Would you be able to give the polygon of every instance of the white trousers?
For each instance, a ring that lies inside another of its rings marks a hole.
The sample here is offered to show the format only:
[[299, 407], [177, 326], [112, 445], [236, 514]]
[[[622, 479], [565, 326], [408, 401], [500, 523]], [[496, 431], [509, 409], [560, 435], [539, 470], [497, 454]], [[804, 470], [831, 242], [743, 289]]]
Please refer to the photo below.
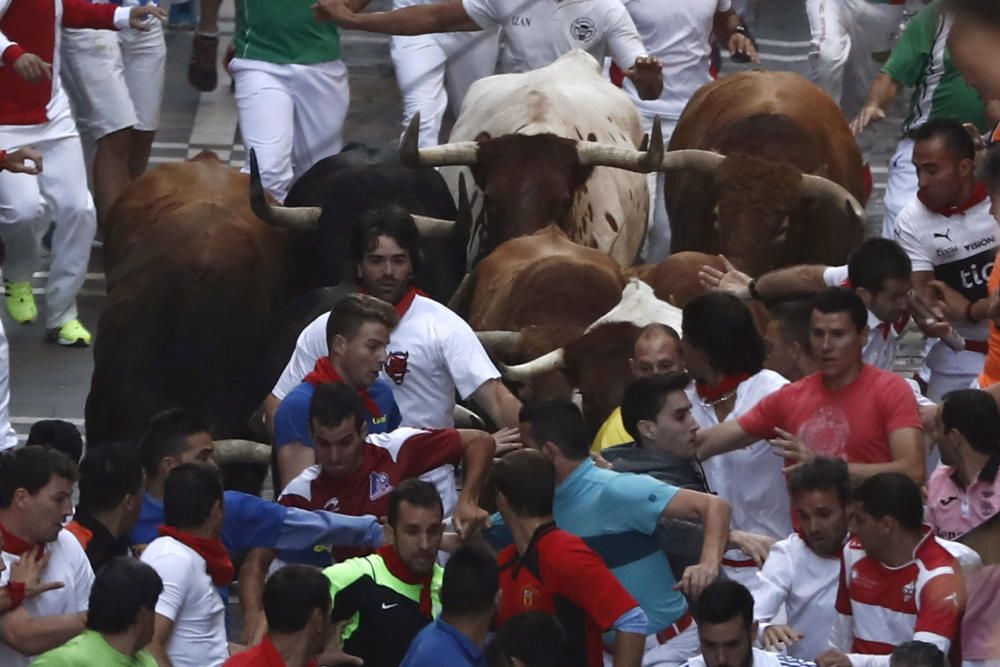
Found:
[[848, 118], [853, 118], [866, 100], [870, 84], [883, 65], [874, 59], [872, 55], [890, 50], [898, 32], [904, 6], [875, 3], [868, 0], [805, 0], [811, 35], [810, 63], [812, 81], [828, 92], [841, 107]]
[[51, 221], [56, 224], [52, 242], [52, 255], [46, 291], [46, 328], [56, 328], [77, 317], [75, 298], [85, 279], [90, 253], [96, 230], [96, 212], [87, 184], [85, 165], [79, 134], [30, 142], [44, 157], [44, 171], [37, 176], [0, 171], [0, 233], [6, 245], [7, 259], [4, 269], [4, 279], [13, 282], [29, 281], [38, 267], [40, 242]]
[[8, 340], [1, 321], [0, 324], [0, 451], [4, 451], [17, 445], [17, 436], [10, 423], [9, 416], [9, 409], [10, 361]]
[[[650, 204], [647, 233], [640, 255], [643, 261], [647, 263], [656, 263], [664, 259], [670, 254], [671, 234], [670, 224], [666, 208], [664, 192], [665, 174], [660, 170], [646, 175]], [[670, 139], [677, 123], [677, 119], [671, 119], [661, 118], [661, 126], [665, 146], [669, 144]], [[641, 119], [644, 131], [649, 133], [652, 127], [653, 117], [640, 112]]]
[[402, 123], [404, 130], [417, 112], [421, 114], [419, 147], [438, 145], [443, 116], [450, 102], [453, 113], [457, 116], [469, 87], [477, 80], [494, 73], [499, 49], [497, 29], [488, 31], [446, 33], [412, 36], [392, 36], [390, 44], [390, 52], [394, 65], [398, 85], [402, 94], [404, 111]]
[[895, 239], [894, 224], [896, 218], [905, 206], [909, 204], [915, 197], [918, 189], [918, 182], [916, 170], [912, 160], [914, 141], [904, 137], [899, 143], [890, 163], [886, 188], [884, 196], [884, 204], [885, 210], [882, 237], [889, 239]]
[[340, 152], [343, 146], [342, 131], [350, 99], [347, 68], [340, 60], [309, 65], [277, 64], [235, 57], [229, 67], [235, 83], [240, 130], [248, 157], [243, 168], [244, 173], [249, 172], [249, 149], [255, 149], [264, 187], [281, 203], [284, 199], [293, 182], [319, 160]]
[[[661, 644], [655, 635], [647, 635], [645, 649], [642, 662], [642, 667], [678, 667], [701, 652], [697, 631], [697, 624], [692, 622], [690, 626], [676, 636], [666, 642]], [[603, 657], [605, 667], [613, 667], [613, 656], [605, 650]]]

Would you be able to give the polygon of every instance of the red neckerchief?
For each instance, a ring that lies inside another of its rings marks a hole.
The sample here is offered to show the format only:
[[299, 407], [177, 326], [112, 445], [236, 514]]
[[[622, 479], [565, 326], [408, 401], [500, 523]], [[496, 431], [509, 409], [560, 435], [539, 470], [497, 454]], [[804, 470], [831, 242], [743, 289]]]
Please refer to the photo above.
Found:
[[733, 391], [744, 381], [750, 378], [750, 374], [742, 373], [743, 374], [725, 375], [717, 385], [711, 386], [702, 382], [696, 382], [696, 390], [700, 398], [704, 401], [710, 403], [719, 399]]
[[956, 206], [949, 206], [939, 209], [933, 209], [928, 206], [924, 200], [919, 190], [917, 194], [918, 199], [930, 210], [934, 213], [947, 217], [961, 213], [963, 213], [972, 207], [984, 201], [989, 195], [987, 188], [982, 182], [977, 182], [975, 187], [969, 198]]
[[160, 536], [168, 536], [182, 543], [198, 553], [206, 561], [206, 571], [212, 579], [214, 585], [221, 587], [230, 585], [235, 578], [235, 569], [221, 540], [198, 537], [171, 526], [160, 526], [158, 530]]
[[[418, 288], [411, 285], [400, 301], [395, 304], [394, 308], [398, 318], [401, 319], [408, 310], [417, 295], [424, 296], [428, 295]], [[362, 294], [370, 294], [364, 287], [358, 285], [358, 292]]]
[[43, 557], [45, 550], [45, 545], [40, 545], [30, 544], [18, 536], [12, 533], [2, 524], [0, 524], [0, 533], [2, 533], [4, 542], [3, 547], [3, 551], [18, 556], [22, 556], [36, 546], [41, 547], [35, 560], [39, 560]]
[[376, 552], [383, 560], [386, 567], [393, 576], [407, 584], [416, 585], [421, 585], [419, 605], [420, 611], [428, 618], [432, 616], [431, 593], [431, 585], [433, 574], [433, 570], [426, 575], [416, 575], [406, 565], [392, 546], [381, 546]]
[[[333, 366], [328, 357], [321, 357], [317, 361], [313, 371], [308, 374], [304, 377], [303, 381], [315, 386], [322, 384], [341, 383], [345, 383], [343, 379]], [[381, 412], [374, 400], [371, 397], [366, 386], [356, 390], [366, 409], [372, 417], [377, 418], [382, 416]]]

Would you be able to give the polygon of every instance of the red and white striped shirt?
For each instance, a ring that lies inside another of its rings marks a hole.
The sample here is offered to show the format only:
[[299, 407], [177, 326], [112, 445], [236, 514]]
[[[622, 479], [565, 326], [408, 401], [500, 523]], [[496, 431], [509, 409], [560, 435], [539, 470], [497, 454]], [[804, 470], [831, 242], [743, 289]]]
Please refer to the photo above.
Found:
[[[59, 51], [60, 27], [74, 28], [119, 29], [128, 27], [130, 8], [109, 4], [93, 4], [85, 0], [0, 0], [0, 92], [0, 125], [37, 125], [51, 120], [47, 107], [59, 94]], [[31, 53], [52, 65], [52, 78], [36, 82], [27, 82], [14, 71], [13, 65], [24, 53]]]
[[[890, 567], [867, 555], [858, 539], [853, 536], [843, 548], [839, 587], [836, 602], [838, 621], [831, 638], [833, 648], [849, 652], [854, 666], [888, 664], [888, 656], [898, 644], [912, 640], [923, 641], [937, 645], [946, 655], [957, 637], [966, 595], [960, 564], [946, 546], [946, 542], [935, 537], [929, 526], [924, 526], [923, 537], [916, 547], [911, 561], [899, 567]], [[883, 656], [883, 660], [864, 660], [868, 656]]]

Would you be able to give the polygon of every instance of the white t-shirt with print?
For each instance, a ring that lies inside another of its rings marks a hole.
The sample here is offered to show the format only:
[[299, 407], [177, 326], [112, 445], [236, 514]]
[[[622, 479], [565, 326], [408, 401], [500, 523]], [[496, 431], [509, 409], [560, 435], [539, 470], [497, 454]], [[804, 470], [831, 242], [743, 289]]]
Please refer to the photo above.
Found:
[[[499, 378], [499, 373], [469, 325], [451, 310], [430, 298], [417, 295], [391, 335], [387, 351], [389, 355], [381, 375], [390, 384], [402, 418], [401, 425], [419, 428], [448, 428], [454, 425], [455, 392], [465, 400], [486, 381]], [[325, 327], [330, 313], [325, 313], [308, 325], [299, 336], [292, 357], [271, 393], [281, 400], [311, 371], [320, 357], [328, 355]]]
[[828, 648], [828, 642], [836, 615], [834, 607], [838, 588], [840, 565], [839, 553], [828, 559], [817, 555], [798, 534], [793, 533], [772, 546], [762, 569], [758, 572], [756, 585], [751, 588], [754, 598], [754, 616], [761, 632], [774, 621], [783, 605], [787, 616], [786, 624], [805, 636], [786, 650], [790, 656], [810, 661]]
[[173, 621], [174, 626], [165, 651], [175, 667], [217, 667], [223, 664], [229, 656], [225, 624], [225, 610], [222, 598], [207, 572], [204, 558], [192, 549], [173, 538], [164, 536], [153, 540], [142, 553], [141, 560], [155, 569], [163, 581], [163, 590], [156, 604], [155, 612]]
[[[52, 590], [24, 600], [22, 607], [33, 617], [56, 616], [84, 612], [88, 609], [90, 592], [94, 579], [94, 574], [85, 552], [75, 536], [63, 528], [55, 541], [46, 545], [50, 558], [40, 577], [40, 581], [59, 581], [65, 583], [63, 588]], [[4, 667], [20, 667], [30, 664], [30, 658], [15, 651], [5, 643], [0, 640], [0, 664]], [[3, 551], [2, 557], [5, 568], [0, 575], [0, 586], [5, 586], [9, 582], [11, 565], [20, 560], [20, 556]]]
[[[709, 487], [732, 506], [731, 526], [735, 529], [782, 539], [792, 532], [790, 502], [781, 458], [773, 454], [770, 444], [763, 439], [750, 446], [715, 456], [702, 463]], [[738, 388], [734, 408], [725, 421], [731, 421], [751, 410], [759, 401], [789, 383], [780, 374], [764, 369], [741, 383]], [[692, 406], [692, 416], [701, 429], [706, 429], [719, 424], [714, 408], [703, 402], [692, 383], [686, 391]], [[737, 548], [725, 554], [728, 559], [745, 560], [749, 557]], [[753, 576], [753, 568], [743, 568], [747, 572], [736, 572], [737, 576]]]
[[665, 119], [677, 120], [691, 96], [702, 86], [712, 81], [710, 70], [710, 43], [715, 13], [728, 11], [732, 8], [731, 0], [623, 0], [626, 9], [634, 22], [643, 43], [651, 56], [657, 57], [662, 64], [663, 92], [657, 100], [641, 100], [630, 80], [626, 79], [622, 86], [644, 117], [659, 116]]
[[[901, 211], [895, 222], [895, 238], [910, 258], [914, 272], [933, 272], [935, 277], [958, 291], [969, 300], [975, 301], [986, 297], [988, 277], [995, 260], [1000, 234], [997, 223], [990, 213], [990, 199], [988, 198], [962, 212], [945, 216], [927, 209], [916, 197]], [[933, 371], [949, 374], [979, 374], [984, 362], [984, 354], [969, 351], [955, 352], [942, 342], [938, 342], [931, 350], [926, 359], [927, 366]], [[989, 333], [989, 321], [979, 323], [957, 322], [952, 323], [956, 331], [968, 340], [987, 341]]]
[[513, 73], [530, 71], [550, 64], [564, 54], [575, 48], [585, 50], [601, 63], [608, 54], [621, 69], [631, 68], [637, 57], [646, 55], [646, 50], [633, 22], [620, 0], [472, 0], [462, 0], [463, 7], [470, 18], [483, 29], [502, 26], [500, 72]]

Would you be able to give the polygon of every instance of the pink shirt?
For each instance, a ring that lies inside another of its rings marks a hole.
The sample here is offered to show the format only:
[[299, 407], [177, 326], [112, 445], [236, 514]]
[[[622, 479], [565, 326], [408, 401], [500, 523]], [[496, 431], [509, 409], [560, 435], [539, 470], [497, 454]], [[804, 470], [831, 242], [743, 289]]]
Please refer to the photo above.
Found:
[[821, 455], [837, 458], [853, 463], [886, 463], [893, 460], [888, 443], [890, 433], [903, 428], [922, 428], [914, 395], [906, 381], [892, 373], [864, 364], [858, 378], [839, 390], [827, 390], [818, 372], [785, 386], [761, 400], [752, 410], [737, 419], [744, 432], [763, 439], [776, 437], [775, 428], [780, 428], [799, 437]]
[[997, 470], [1000, 465], [1000, 456], [989, 461], [978, 479], [966, 489], [955, 478], [953, 467], [941, 465], [934, 470], [928, 483], [926, 521], [931, 524], [938, 535], [946, 539], [954, 540], [968, 532], [996, 514], [1000, 507], [1000, 475]]

